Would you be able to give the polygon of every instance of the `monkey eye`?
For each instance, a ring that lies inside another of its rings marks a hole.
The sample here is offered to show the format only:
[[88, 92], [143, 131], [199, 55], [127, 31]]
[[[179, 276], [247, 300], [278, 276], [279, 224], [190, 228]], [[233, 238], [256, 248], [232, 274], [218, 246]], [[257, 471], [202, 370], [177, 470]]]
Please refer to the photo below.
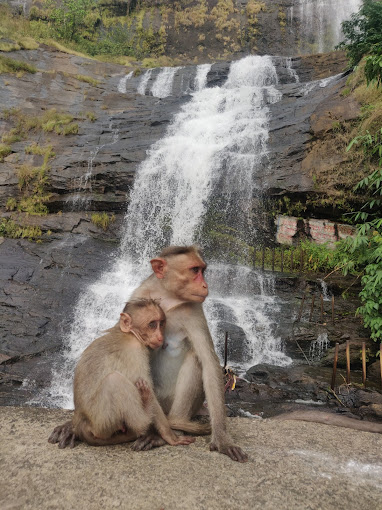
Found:
[[160, 328], [165, 327], [166, 321], [165, 320], [161, 320], [160, 323], [160, 327], [162, 327]]
[[152, 329], [156, 329], [157, 325], [157, 321], [151, 321], [148, 325], [149, 328]]
[[200, 268], [201, 267], [193, 267], [189, 269], [196, 274], [199, 272]]

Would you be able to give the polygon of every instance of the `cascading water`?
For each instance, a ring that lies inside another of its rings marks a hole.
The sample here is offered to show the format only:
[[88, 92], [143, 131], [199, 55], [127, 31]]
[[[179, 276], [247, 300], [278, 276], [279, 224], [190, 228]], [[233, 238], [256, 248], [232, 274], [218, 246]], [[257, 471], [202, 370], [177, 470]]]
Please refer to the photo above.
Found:
[[319, 53], [330, 51], [343, 39], [341, 27], [342, 22], [349, 19], [352, 13], [357, 12], [362, 4], [362, 0], [298, 0], [300, 1], [290, 8], [288, 18], [291, 25], [298, 23], [298, 28], [300, 44], [300, 51], [302, 54]]
[[207, 80], [207, 76], [209, 71], [211, 70], [212, 64], [202, 64], [197, 67], [197, 71], [194, 82], [194, 90], [199, 91], [206, 87]]
[[[152, 147], [137, 173], [125, 222], [125, 230], [119, 254], [110, 270], [84, 292], [77, 305], [75, 320], [67, 340], [67, 352], [64, 361], [55, 373], [50, 391], [50, 404], [71, 407], [71, 384], [74, 365], [84, 348], [102, 331], [113, 325], [130, 294], [149, 273], [149, 259], [165, 245], [203, 243], [202, 228], [207, 216], [212, 214], [210, 208], [217, 201], [220, 205], [219, 218], [226, 226], [235, 221], [235, 227], [244, 226], [243, 238], [250, 235], [253, 229], [250, 213], [254, 189], [253, 177], [266, 161], [269, 113], [269, 104], [278, 101], [282, 95], [277, 88], [277, 73], [271, 57], [250, 56], [232, 64], [226, 83], [221, 87], [203, 88], [195, 93], [175, 117], [165, 136]], [[274, 337], [272, 319], [275, 305], [270, 277], [264, 278], [245, 267], [214, 264], [208, 269], [211, 292], [206, 308], [207, 315], [218, 351], [223, 319], [242, 332], [241, 354], [237, 361], [229, 358], [229, 363], [243, 370], [258, 362], [287, 364], [292, 361], [281, 352], [280, 342]]]
[[152, 69], [148, 69], [143, 76], [141, 80], [137, 89], [137, 92], [142, 95], [144, 95], [145, 94], [147, 85], [151, 77], [152, 71]]
[[151, 92], [154, 97], [163, 98], [169, 96], [171, 92], [174, 77], [176, 73], [181, 67], [174, 67], [172, 68], [163, 68], [157, 77], [151, 89]]
[[133, 71], [132, 71], [123, 77], [121, 79], [118, 85], [118, 92], [122, 93], [126, 93], [126, 90], [127, 82], [133, 75]]

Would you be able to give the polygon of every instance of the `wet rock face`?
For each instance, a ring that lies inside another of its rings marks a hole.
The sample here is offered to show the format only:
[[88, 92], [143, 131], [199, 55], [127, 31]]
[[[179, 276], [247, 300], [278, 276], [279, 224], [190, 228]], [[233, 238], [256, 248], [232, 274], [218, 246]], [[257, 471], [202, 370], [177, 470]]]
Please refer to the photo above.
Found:
[[39, 245], [22, 240], [18, 241], [0, 238], [0, 280], [1, 284], [0, 297], [0, 313], [1, 319], [0, 342], [1, 347], [0, 368], [0, 379], [1, 389], [0, 400], [1, 404], [24, 403], [33, 393], [33, 388], [22, 387], [23, 382], [33, 381], [37, 388], [46, 387], [50, 379], [53, 360], [57, 360], [57, 354], [62, 347], [63, 338], [67, 333], [73, 318], [73, 307], [82, 289], [96, 279], [104, 268], [109, 264], [114, 245], [96, 240], [84, 234], [66, 234], [63, 238]]
[[[61, 53], [43, 45], [37, 50], [9, 53], [11, 57], [33, 64], [41, 71], [33, 75], [24, 74], [20, 79], [13, 75], [0, 77], [0, 103], [21, 110], [21, 124], [29, 117], [40, 116], [53, 109], [60, 113], [69, 113], [78, 127], [78, 134], [61, 135], [36, 129], [30, 130], [22, 139], [11, 144], [11, 154], [5, 158], [0, 179], [0, 207], [4, 207], [10, 197], [19, 198], [17, 171], [22, 165], [37, 166], [42, 164], [42, 156], [25, 153], [25, 149], [34, 143], [44, 146], [52, 145], [55, 156], [49, 163], [49, 182], [47, 191], [51, 193], [49, 208], [51, 212], [87, 209], [120, 212], [124, 211], [136, 170], [152, 144], [163, 136], [174, 115], [188, 98], [194, 87], [195, 65], [180, 69], [175, 73], [172, 96], [163, 98], [153, 97], [149, 91], [160, 70], [154, 68], [144, 96], [136, 92], [143, 75], [126, 80], [122, 93], [117, 90], [126, 71], [123, 66], [101, 63]], [[270, 106], [269, 162], [258, 183], [259, 188], [272, 195], [286, 192], [298, 194], [313, 191], [312, 165], [305, 163], [307, 142], [311, 139], [311, 117], [317, 125], [317, 112], [322, 112], [322, 103], [329, 97], [330, 112], [334, 104], [340, 103], [336, 111], [346, 111], [346, 100], [338, 95], [345, 81], [338, 79], [327, 85], [303, 85], [320, 76], [326, 76], [344, 69], [343, 55], [339, 54], [336, 64], [331, 58], [318, 57], [315, 63], [305, 58], [291, 59], [289, 68], [285, 60], [275, 58], [282, 99]], [[218, 63], [213, 65], [207, 76], [207, 87], [221, 86], [228, 77], [229, 63]], [[13, 114], [0, 120], [0, 135], [9, 133], [19, 119]]]

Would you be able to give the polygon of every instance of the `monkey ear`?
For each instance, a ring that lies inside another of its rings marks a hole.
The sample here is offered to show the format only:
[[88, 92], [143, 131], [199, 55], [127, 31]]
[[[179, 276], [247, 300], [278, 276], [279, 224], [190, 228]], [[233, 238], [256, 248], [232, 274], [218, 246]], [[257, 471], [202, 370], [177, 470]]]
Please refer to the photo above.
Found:
[[126, 313], [121, 313], [120, 316], [120, 327], [121, 331], [125, 333], [129, 333], [131, 332], [132, 324], [132, 319], [130, 315]]
[[151, 259], [151, 265], [154, 272], [157, 278], [162, 279], [164, 278], [165, 274], [167, 271], [167, 262], [165, 259], [161, 258]]

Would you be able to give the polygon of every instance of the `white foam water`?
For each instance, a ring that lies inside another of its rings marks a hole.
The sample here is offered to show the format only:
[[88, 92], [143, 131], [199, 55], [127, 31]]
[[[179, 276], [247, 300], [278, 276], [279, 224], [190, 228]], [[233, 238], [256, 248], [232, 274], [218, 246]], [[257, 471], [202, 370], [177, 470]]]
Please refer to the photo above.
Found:
[[148, 69], [143, 75], [141, 79], [137, 88], [137, 92], [142, 95], [145, 95], [146, 91], [147, 85], [151, 77], [152, 71], [152, 69]]
[[[78, 302], [72, 328], [66, 340], [65, 360], [55, 370], [47, 404], [65, 407], [72, 407], [72, 392], [71, 383], [74, 366], [84, 348], [102, 331], [114, 325], [125, 302], [133, 291], [150, 272], [149, 261], [162, 247], [171, 244], [190, 244], [200, 241], [201, 229], [208, 206], [214, 196], [223, 194], [236, 216], [249, 214], [254, 189], [253, 178], [266, 160], [269, 116], [269, 104], [279, 100], [281, 95], [277, 88], [277, 72], [270, 57], [251, 56], [231, 64], [228, 78], [224, 86], [197, 90], [175, 116], [165, 136], [153, 145], [137, 172], [125, 221], [125, 230], [119, 252], [111, 267], [92, 285], [85, 290]], [[242, 362], [236, 364], [241, 370], [261, 362], [286, 365], [292, 361], [283, 354], [280, 340], [274, 337], [272, 319], [276, 304], [272, 292], [272, 279], [264, 279], [248, 268], [212, 264], [209, 277], [211, 294], [206, 303], [206, 311], [217, 348], [220, 340], [215, 334], [219, 328], [217, 321], [223, 307], [232, 324], [242, 331], [245, 339], [242, 349]]]
[[174, 78], [176, 73], [182, 67], [166, 67], [161, 69], [153, 84], [151, 89], [151, 93], [154, 97], [163, 98], [167, 97], [171, 95], [173, 83]]
[[205, 87], [207, 83], [207, 76], [210, 70], [211, 70], [212, 64], [202, 64], [198, 66], [197, 65], [194, 87], [195, 91], [199, 91], [205, 88]]
[[126, 94], [127, 88], [127, 82], [133, 75], [133, 70], [126, 75], [120, 79], [119, 83], [117, 88], [120, 93]]
[[330, 346], [330, 341], [327, 332], [323, 332], [318, 335], [317, 339], [312, 341], [310, 346], [309, 353], [309, 359], [312, 361], [319, 361], [325, 353]]

